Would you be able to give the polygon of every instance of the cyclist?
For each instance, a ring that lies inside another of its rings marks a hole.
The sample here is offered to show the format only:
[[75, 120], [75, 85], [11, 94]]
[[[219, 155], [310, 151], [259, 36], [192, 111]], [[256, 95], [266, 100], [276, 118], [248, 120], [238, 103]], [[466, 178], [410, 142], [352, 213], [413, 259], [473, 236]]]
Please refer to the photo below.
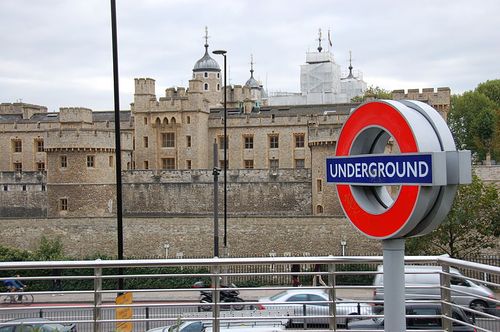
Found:
[[[21, 291], [22, 292], [26, 286], [20, 280], [16, 279], [7, 279], [3, 281], [4, 286], [7, 288], [8, 292], [17, 292]], [[17, 299], [20, 302], [22, 299], [22, 295], [19, 295]], [[20, 276], [21, 275], [17, 275], [14, 277], [19, 278]], [[15, 302], [15, 297], [11, 297]]]

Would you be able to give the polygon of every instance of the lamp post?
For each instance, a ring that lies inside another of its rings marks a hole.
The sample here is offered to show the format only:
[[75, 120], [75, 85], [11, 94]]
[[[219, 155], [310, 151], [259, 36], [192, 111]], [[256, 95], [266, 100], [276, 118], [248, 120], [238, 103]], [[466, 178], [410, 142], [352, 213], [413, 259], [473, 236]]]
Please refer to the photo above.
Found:
[[170, 245], [168, 242], [165, 242], [164, 246], [165, 252], [165, 259], [168, 259], [169, 255], [169, 251]]
[[342, 238], [340, 242], [342, 251], [342, 256], [345, 256], [346, 251], [345, 253], [345, 251], [347, 243], [346, 239], [344, 238]]
[[223, 172], [224, 182], [223, 191], [224, 195], [223, 204], [223, 213], [224, 211], [223, 220], [224, 226], [223, 241], [223, 245], [224, 255], [227, 255], [227, 144], [228, 146], [227, 137], [227, 99], [226, 76], [226, 71], [227, 65], [226, 55], [227, 51], [223, 50], [214, 50], [212, 54], [221, 55], [224, 57], [224, 96], [223, 101], [224, 113], [223, 117], [224, 121], [224, 151], [223, 149], [224, 157], [224, 165]]

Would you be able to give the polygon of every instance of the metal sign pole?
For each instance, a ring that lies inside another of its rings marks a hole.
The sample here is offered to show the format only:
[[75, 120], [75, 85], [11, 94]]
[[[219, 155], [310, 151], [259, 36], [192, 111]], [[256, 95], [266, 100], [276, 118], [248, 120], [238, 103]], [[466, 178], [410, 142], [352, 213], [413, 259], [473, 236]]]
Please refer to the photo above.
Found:
[[384, 330], [387, 332], [402, 332], [406, 330], [405, 309], [405, 287], [404, 264], [404, 251], [405, 239], [388, 239], [382, 241], [383, 247], [383, 257], [384, 301]]

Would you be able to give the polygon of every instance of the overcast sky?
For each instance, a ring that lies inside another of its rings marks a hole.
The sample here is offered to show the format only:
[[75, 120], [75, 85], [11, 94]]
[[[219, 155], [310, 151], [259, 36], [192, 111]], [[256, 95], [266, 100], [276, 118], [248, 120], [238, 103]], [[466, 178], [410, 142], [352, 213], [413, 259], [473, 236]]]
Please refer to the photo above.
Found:
[[[208, 25], [210, 50], [227, 49], [231, 84], [244, 84], [249, 77], [250, 53], [254, 56], [256, 77], [271, 91], [299, 91], [300, 65], [305, 62], [305, 51], [317, 49], [318, 27], [325, 37], [330, 28], [335, 61], [347, 72], [349, 52], [352, 49], [354, 68], [363, 72], [364, 79], [368, 84], [388, 89], [437, 87], [449, 86], [454, 94], [474, 89], [479, 82], [500, 78], [500, 0], [475, 1], [449, 0], [392, 1], [280, 0], [216, 0], [117, 0], [120, 85], [120, 107], [128, 110], [133, 99], [133, 78], [150, 77], [156, 79], [156, 97], [163, 96], [166, 88], [173, 86], [187, 86], [195, 62], [204, 55], [204, 28]], [[0, 0], [0, 102], [24, 102], [48, 106], [50, 112], [66, 106], [80, 106], [98, 110], [113, 110], [112, 56], [109, 0]], [[212, 55], [221, 65], [222, 57]], [[322, 47], [328, 48], [325, 40]]]

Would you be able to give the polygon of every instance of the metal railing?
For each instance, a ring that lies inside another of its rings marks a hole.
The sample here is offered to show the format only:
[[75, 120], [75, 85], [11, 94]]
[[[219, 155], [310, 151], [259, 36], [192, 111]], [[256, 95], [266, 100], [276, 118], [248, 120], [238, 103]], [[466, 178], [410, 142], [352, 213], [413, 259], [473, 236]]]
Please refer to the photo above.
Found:
[[[28, 324], [36, 318], [50, 319], [53, 323], [73, 323], [78, 331], [116, 331], [118, 324], [129, 324], [129, 330], [144, 331], [161, 326], [200, 321], [206, 326], [211, 325], [214, 331], [239, 328], [264, 327], [270, 330], [287, 329], [342, 330], [353, 328], [363, 319], [380, 318], [369, 322], [380, 322], [384, 315], [379, 309], [384, 301], [373, 299], [376, 288], [371, 280], [379, 273], [375, 267], [383, 262], [380, 256], [323, 257], [216, 258], [202, 259], [109, 260], [32, 262], [0, 262], [0, 280], [17, 279], [31, 286], [15, 295], [33, 295], [33, 304], [12, 300], [12, 293], [3, 290], [0, 295], [4, 301], [0, 302], [0, 326]], [[465, 271], [474, 271], [488, 277], [480, 279], [465, 274], [459, 278], [475, 283], [481, 283], [498, 290], [499, 284], [487, 280], [496, 280], [500, 274], [500, 268], [492, 266], [453, 259], [443, 256], [413, 256], [405, 258], [405, 264], [440, 265], [438, 285], [411, 286], [423, 292], [433, 287], [439, 288], [438, 298], [409, 298], [408, 303], [438, 303], [441, 310], [434, 315], [408, 315], [407, 319], [439, 319], [443, 330], [452, 331], [455, 326], [469, 326], [477, 331], [500, 331], [500, 315], [496, 308], [500, 301], [454, 288], [451, 283], [456, 276], [450, 273], [450, 267]], [[245, 302], [224, 302], [220, 292], [228, 289], [223, 287], [222, 280], [237, 283], [240, 287], [233, 288]], [[460, 294], [474, 297], [478, 303], [494, 304], [489, 308], [471, 307], [454, 303], [452, 299]], [[132, 294], [132, 303], [116, 304], [115, 298], [122, 293]], [[214, 302], [200, 303], [200, 290], [210, 293]], [[298, 297], [280, 300], [271, 296], [279, 292], [287, 292]], [[326, 286], [311, 286], [312, 277], [322, 276]], [[456, 310], [466, 311], [470, 318], [466, 321], [457, 319]], [[51, 282], [59, 280], [66, 290], [51, 290]], [[191, 288], [197, 280], [204, 280], [208, 285], [203, 288]], [[293, 275], [302, 281], [302, 287], [291, 287]], [[117, 289], [118, 279], [124, 279], [125, 289]], [[375, 330], [381, 327], [371, 324], [363, 330]], [[293, 265], [301, 267], [300, 272], [295, 272]], [[320, 265], [320, 272], [313, 267]], [[22, 277], [11, 277], [17, 273]], [[120, 267], [124, 274], [118, 273]]]

